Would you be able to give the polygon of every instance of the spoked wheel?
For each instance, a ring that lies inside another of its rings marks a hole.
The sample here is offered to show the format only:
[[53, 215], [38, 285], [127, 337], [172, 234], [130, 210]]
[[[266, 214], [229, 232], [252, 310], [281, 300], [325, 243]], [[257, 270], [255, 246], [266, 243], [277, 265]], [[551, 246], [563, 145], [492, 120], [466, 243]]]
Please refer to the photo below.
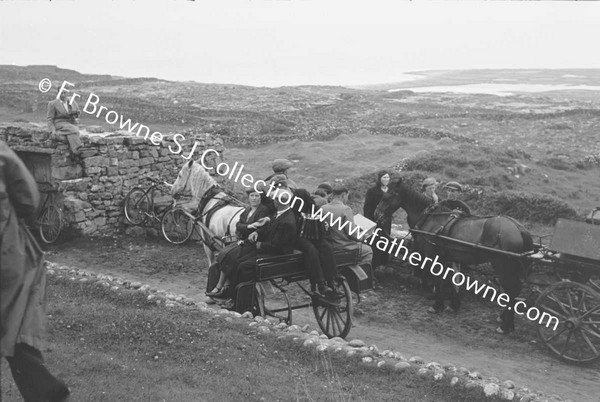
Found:
[[60, 209], [54, 205], [48, 205], [45, 209], [39, 221], [39, 231], [40, 237], [43, 242], [47, 244], [51, 244], [55, 242], [58, 238], [60, 234], [62, 227], [62, 213]]
[[125, 198], [124, 203], [124, 211], [127, 221], [133, 225], [142, 225], [147, 219], [151, 209], [151, 203], [149, 197], [142, 188], [136, 187], [129, 192]]
[[344, 277], [339, 277], [335, 279], [335, 289], [337, 297], [324, 300], [316, 297], [313, 298], [313, 308], [316, 320], [323, 333], [330, 338], [335, 337], [339, 337], [343, 338], [347, 336], [352, 326], [352, 321], [353, 309], [351, 293], [348, 283]]
[[284, 322], [288, 325], [292, 325], [292, 310], [289, 298], [287, 294], [287, 291], [279, 286], [275, 286], [281, 291], [276, 295], [282, 297], [268, 297], [271, 292], [273, 284], [266, 282], [260, 282], [256, 284], [256, 294], [259, 314], [264, 318], [273, 317], [278, 319], [282, 322]]
[[161, 221], [161, 225], [162, 233], [166, 240], [174, 244], [183, 244], [192, 236], [194, 223], [193, 218], [182, 209], [180, 208], [172, 208], [165, 213]]
[[598, 277], [591, 277], [588, 281], [588, 285], [595, 291], [600, 293], [600, 278]]
[[[536, 306], [540, 311], [541, 322], [538, 327], [538, 334], [547, 347], [555, 353], [562, 359], [569, 362], [588, 363], [600, 358], [600, 295], [589, 287], [575, 282], [559, 282], [546, 289], [539, 297], [536, 302]], [[557, 317], [559, 321], [557, 326], [555, 320], [550, 318], [546, 315], [544, 320], [544, 313]]]

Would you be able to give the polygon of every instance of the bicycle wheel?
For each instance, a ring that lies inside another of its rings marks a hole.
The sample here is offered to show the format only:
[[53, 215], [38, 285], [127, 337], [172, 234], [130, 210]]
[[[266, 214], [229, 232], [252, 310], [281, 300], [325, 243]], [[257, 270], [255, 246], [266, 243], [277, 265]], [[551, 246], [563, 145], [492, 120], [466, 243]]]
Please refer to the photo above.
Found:
[[40, 237], [43, 242], [47, 244], [51, 244], [55, 242], [58, 238], [60, 234], [62, 227], [62, 213], [60, 209], [54, 205], [50, 204], [45, 208], [39, 221], [39, 231]]
[[161, 227], [163, 235], [168, 242], [175, 244], [183, 244], [192, 236], [194, 223], [192, 217], [180, 208], [172, 208], [163, 215], [161, 222]]
[[129, 192], [125, 198], [124, 203], [124, 213], [127, 221], [133, 225], [142, 225], [147, 220], [151, 207], [150, 199], [142, 188], [136, 187]]

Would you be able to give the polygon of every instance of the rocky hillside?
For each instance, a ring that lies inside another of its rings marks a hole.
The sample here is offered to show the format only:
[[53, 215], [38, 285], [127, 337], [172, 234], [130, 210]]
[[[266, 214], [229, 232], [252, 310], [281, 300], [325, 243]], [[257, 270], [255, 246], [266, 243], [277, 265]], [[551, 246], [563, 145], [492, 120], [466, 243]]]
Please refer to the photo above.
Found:
[[[391, 93], [377, 89], [353, 89], [341, 87], [311, 86], [270, 88], [188, 82], [173, 82], [151, 78], [127, 78], [104, 75], [89, 75], [52, 66], [0, 66], [0, 121], [10, 122], [17, 120], [43, 122], [46, 104], [53, 96], [53, 90], [43, 95], [36, 86], [42, 78], [51, 78], [55, 89], [64, 79], [75, 84], [73, 90], [86, 99], [90, 93], [97, 94], [101, 104], [127, 118], [166, 132], [187, 129], [221, 135], [227, 143], [248, 144], [262, 144], [293, 138], [304, 140], [324, 140], [366, 129], [372, 134], [389, 134], [408, 137], [449, 137], [458, 142], [472, 142], [515, 147], [540, 157], [580, 159], [588, 155], [597, 155], [600, 151], [600, 100], [595, 101], [551, 97], [522, 95], [503, 97], [489, 95], [421, 94], [404, 91]], [[114, 129], [103, 118], [83, 113], [82, 125], [104, 125], [106, 130]], [[467, 81], [468, 72], [462, 72], [463, 82]]]

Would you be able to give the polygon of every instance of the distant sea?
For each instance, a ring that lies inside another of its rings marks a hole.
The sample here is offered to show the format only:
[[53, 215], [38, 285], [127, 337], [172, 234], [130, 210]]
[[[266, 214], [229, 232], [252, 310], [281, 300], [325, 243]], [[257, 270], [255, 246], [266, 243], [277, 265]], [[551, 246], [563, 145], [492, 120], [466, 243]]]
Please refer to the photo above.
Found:
[[552, 91], [579, 90], [594, 91], [600, 91], [600, 86], [583, 85], [547, 84], [528, 84], [506, 83], [479, 83], [475, 84], [467, 84], [439, 86], [405, 87], [400, 89], [391, 89], [389, 92], [408, 90], [419, 93], [430, 92], [445, 92], [467, 94], [488, 94], [500, 96], [509, 96], [521, 93], [540, 93]]

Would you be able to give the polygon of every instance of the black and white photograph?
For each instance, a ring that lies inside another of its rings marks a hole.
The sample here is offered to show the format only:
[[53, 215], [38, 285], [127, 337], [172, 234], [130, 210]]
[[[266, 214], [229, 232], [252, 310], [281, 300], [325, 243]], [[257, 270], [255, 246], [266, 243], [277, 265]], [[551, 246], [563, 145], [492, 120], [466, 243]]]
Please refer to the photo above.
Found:
[[198, 0], [2, 1], [0, 8], [0, 402], [117, 401], [162, 402], [231, 401], [437, 401], [599, 402], [600, 395], [600, 3], [596, 1]]

